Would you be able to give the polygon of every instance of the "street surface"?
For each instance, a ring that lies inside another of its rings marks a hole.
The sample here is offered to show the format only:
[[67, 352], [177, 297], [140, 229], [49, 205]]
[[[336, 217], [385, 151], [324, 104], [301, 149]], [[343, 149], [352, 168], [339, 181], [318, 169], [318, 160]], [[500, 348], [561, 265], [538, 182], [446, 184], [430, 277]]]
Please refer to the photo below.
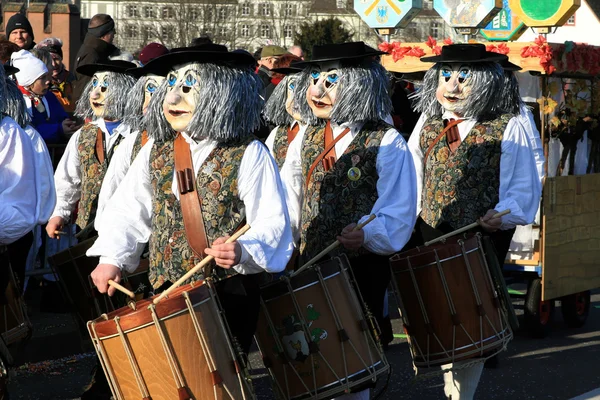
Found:
[[[546, 339], [533, 339], [525, 332], [517, 332], [507, 351], [501, 354], [499, 367], [495, 369], [485, 369], [475, 399], [489, 400], [570, 399], [600, 388], [600, 291], [593, 292], [590, 315], [585, 326], [579, 329], [570, 329], [563, 323], [559, 305], [554, 316], [553, 330]], [[31, 319], [34, 325], [33, 337], [24, 345], [10, 347], [17, 362], [11, 367], [10, 400], [22, 399], [41, 400], [69, 400], [78, 398], [89, 381], [91, 370], [95, 363], [94, 354], [81, 347], [71, 314], [43, 313], [39, 311], [40, 298], [35, 289], [31, 291], [28, 297]], [[386, 353], [393, 370], [388, 389], [381, 398], [385, 400], [399, 399], [438, 400], [443, 398], [442, 377], [423, 380], [414, 378], [408, 346], [405, 339], [396, 338]], [[270, 383], [258, 354], [255, 350], [250, 356], [257, 398], [263, 400], [274, 399], [270, 389]], [[401, 332], [399, 319], [393, 319], [396, 334]], [[598, 397], [584, 396], [578, 400], [600, 399], [600, 392], [595, 392]], [[522, 301], [514, 300], [517, 313], [521, 312]]]

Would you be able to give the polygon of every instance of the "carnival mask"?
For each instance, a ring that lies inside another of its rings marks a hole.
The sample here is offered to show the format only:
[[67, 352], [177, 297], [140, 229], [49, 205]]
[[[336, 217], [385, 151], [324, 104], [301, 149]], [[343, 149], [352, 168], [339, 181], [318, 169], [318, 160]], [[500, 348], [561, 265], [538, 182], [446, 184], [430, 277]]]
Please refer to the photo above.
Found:
[[153, 95], [156, 91], [165, 78], [157, 75], [150, 74], [146, 76], [146, 81], [144, 87], [144, 102], [142, 108], [143, 114], [146, 114], [149, 102]]
[[108, 72], [98, 72], [93, 75], [91, 83], [92, 85], [92, 89], [90, 93], [90, 102], [93, 112], [96, 117], [104, 117], [105, 109], [105, 105], [106, 97], [109, 85], [110, 84], [109, 79]]
[[301, 121], [301, 117], [299, 111], [298, 113], [297, 107], [294, 107], [294, 93], [297, 84], [297, 80], [295, 76], [292, 75], [287, 78], [286, 82], [287, 86], [287, 95], [286, 102], [285, 106], [288, 113], [293, 119], [297, 121]]
[[185, 131], [193, 116], [198, 102], [199, 92], [199, 85], [196, 71], [191, 68], [192, 64], [188, 63], [168, 73], [166, 78], [168, 86], [167, 93], [163, 105], [163, 110], [166, 119], [173, 129], [178, 132]]
[[471, 93], [471, 84], [472, 72], [471, 67], [467, 64], [457, 64], [443, 64], [440, 70], [439, 75], [438, 87], [436, 91], [436, 97], [438, 101], [446, 111], [454, 112], [458, 115], [464, 114], [467, 100]]
[[338, 85], [340, 77], [338, 74], [339, 63], [336, 62], [327, 64], [325, 63], [312, 67], [310, 72], [311, 78], [311, 82], [307, 92], [306, 99], [315, 116], [322, 119], [330, 119], [332, 110], [336, 100]]

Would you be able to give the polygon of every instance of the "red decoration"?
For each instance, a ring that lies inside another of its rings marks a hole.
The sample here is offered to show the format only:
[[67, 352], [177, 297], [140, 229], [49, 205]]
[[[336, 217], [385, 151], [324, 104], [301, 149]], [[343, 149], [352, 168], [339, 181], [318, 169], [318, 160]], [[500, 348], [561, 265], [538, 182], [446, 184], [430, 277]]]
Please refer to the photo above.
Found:
[[437, 45], [437, 41], [433, 38], [430, 35], [425, 43], [428, 47], [432, 49]]
[[508, 55], [510, 51], [509, 47], [504, 43], [501, 44], [497, 46], [494, 44], [490, 44], [486, 46], [486, 50], [490, 52], [493, 52], [501, 54]]
[[446, 45], [450, 45], [454, 43], [453, 42], [451, 38], [447, 38], [442, 42]]
[[545, 72], [549, 75], [556, 71], [556, 68], [552, 65], [553, 53], [552, 48], [548, 44], [546, 39], [540, 34], [535, 41], [535, 46], [527, 46], [522, 49], [521, 54], [522, 58], [536, 57], [540, 59], [540, 65], [544, 68]]

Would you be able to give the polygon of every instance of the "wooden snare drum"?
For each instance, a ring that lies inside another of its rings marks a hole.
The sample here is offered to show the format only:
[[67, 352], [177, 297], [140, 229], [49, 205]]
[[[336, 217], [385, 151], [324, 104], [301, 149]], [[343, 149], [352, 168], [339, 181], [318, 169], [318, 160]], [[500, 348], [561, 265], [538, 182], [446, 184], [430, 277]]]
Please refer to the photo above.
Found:
[[27, 308], [21, 292], [18, 287], [12, 268], [8, 268], [9, 276], [9, 282], [5, 291], [6, 304], [0, 305], [0, 331], [4, 342], [8, 345], [30, 338], [32, 331], [32, 326], [27, 313]]
[[480, 234], [472, 234], [462, 238], [452, 238], [443, 243], [413, 249], [393, 256], [390, 260], [393, 282], [405, 330], [408, 335], [413, 361], [416, 367], [432, 367], [478, 357], [489, 357], [505, 349], [506, 344], [512, 339], [513, 333], [494, 287], [483, 249]]
[[211, 283], [196, 283], [181, 286], [156, 305], [152, 305], [154, 297], [138, 302], [134, 308], [125, 307], [88, 322], [88, 329], [115, 400], [144, 399], [160, 400], [189, 399], [241, 400], [254, 398], [247, 372], [238, 361], [240, 351], [231, 346], [229, 329], [223, 318], [216, 294]]
[[369, 331], [370, 324], [366, 320], [348, 276], [349, 265], [345, 256], [320, 263], [292, 278], [285, 277], [261, 288], [261, 308], [256, 335], [256, 339], [265, 365], [269, 370], [274, 382], [274, 387], [282, 399], [327, 399], [351, 390], [362, 383], [374, 381], [377, 376], [387, 371], [389, 366], [380, 348], [373, 339]]

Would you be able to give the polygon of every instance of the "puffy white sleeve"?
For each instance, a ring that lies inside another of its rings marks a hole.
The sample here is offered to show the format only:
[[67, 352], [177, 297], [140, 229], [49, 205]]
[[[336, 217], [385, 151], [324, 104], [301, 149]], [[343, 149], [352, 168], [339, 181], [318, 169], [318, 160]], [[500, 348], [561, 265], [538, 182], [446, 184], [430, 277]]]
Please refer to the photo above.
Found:
[[290, 144], [287, 151], [286, 159], [280, 171], [280, 174], [284, 189], [286, 203], [294, 240], [297, 243], [300, 237], [300, 231], [301, 209], [303, 198], [303, 179], [301, 153], [304, 136], [295, 138]]
[[36, 174], [36, 183], [37, 201], [36, 214], [37, 224], [41, 225], [46, 223], [50, 217], [56, 205], [56, 192], [53, 173], [54, 171], [51, 158], [45, 142], [39, 133], [29, 124], [24, 130], [31, 140], [35, 154]]
[[244, 202], [246, 213], [246, 221], [252, 228], [237, 241], [242, 246], [242, 257], [239, 265], [233, 268], [241, 274], [251, 274], [265, 271], [273, 273], [283, 271], [291, 256], [293, 249], [293, 241], [283, 188], [276, 163], [269, 153], [267, 148], [258, 141], [254, 141], [247, 148], [241, 161], [238, 177], [238, 187], [240, 199]]
[[[415, 168], [411, 154], [404, 139], [395, 129], [390, 129], [385, 134], [381, 143], [377, 158], [376, 166], [379, 177], [377, 183], [378, 199], [374, 205], [371, 213], [376, 215], [375, 219], [363, 228], [364, 232], [364, 247], [375, 254], [388, 255], [400, 251], [408, 241], [412, 233], [417, 217], [416, 208], [417, 190]], [[366, 220], [369, 216], [364, 216], [359, 222]]]
[[67, 145], [55, 172], [54, 177], [56, 193], [56, 205], [51, 217], [59, 216], [66, 220], [70, 218], [72, 212], [77, 202], [81, 196], [81, 178], [80, 161], [78, 151], [78, 145], [81, 129], [72, 135]]
[[427, 118], [426, 114], [421, 114], [421, 115], [414, 128], [408, 140], [408, 147], [411, 153], [415, 169], [415, 176], [417, 188], [416, 207], [416, 212], [419, 216], [421, 209], [421, 197], [423, 182], [424, 159], [424, 155], [420, 147], [420, 134]]
[[115, 150], [108, 167], [99, 193], [95, 224], [95, 229], [98, 231], [102, 223], [102, 213], [108, 202], [117, 189], [119, 185], [127, 173], [131, 164], [131, 157], [134, 145], [139, 132], [127, 135]]
[[266, 140], [265, 139], [265, 144], [269, 150], [272, 156], [275, 156], [273, 150], [274, 142], [276, 135], [277, 131], [279, 127], [275, 127], [270, 133]]
[[152, 146], [144, 146], [130, 167], [128, 172], [105, 207], [101, 217], [102, 219], [98, 232], [99, 237], [91, 248], [87, 252], [87, 256], [99, 256], [102, 263], [115, 265], [130, 272], [134, 271], [137, 267], [145, 245], [149, 240], [151, 232], [152, 202], [152, 188], [149, 171], [149, 159]]
[[501, 146], [499, 203], [493, 208], [499, 212], [510, 208], [511, 213], [502, 217], [502, 224], [500, 229], [505, 230], [513, 228], [517, 225], [526, 225], [533, 222], [540, 202], [542, 188], [536, 164], [533, 150], [525, 128], [519, 123], [517, 118], [513, 118], [509, 122], [503, 136]]
[[17, 124], [3, 119], [0, 129], [0, 244], [5, 245], [13, 242], [32, 230], [37, 221], [36, 208], [37, 204], [36, 187], [36, 176], [35, 153], [31, 140]]

